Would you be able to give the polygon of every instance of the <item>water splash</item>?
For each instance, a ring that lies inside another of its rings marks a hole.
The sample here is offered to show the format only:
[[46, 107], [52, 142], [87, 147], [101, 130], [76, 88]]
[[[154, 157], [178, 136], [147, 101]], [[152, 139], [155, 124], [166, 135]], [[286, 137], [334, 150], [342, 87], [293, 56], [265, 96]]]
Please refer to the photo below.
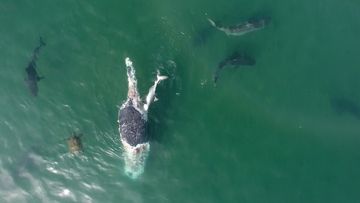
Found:
[[123, 150], [123, 156], [125, 163], [125, 174], [131, 178], [134, 179], [138, 178], [144, 171], [145, 165], [147, 163], [145, 163], [150, 151], [150, 145], [147, 141], [147, 143], [137, 144], [139, 145], [133, 146], [129, 145], [125, 140], [121, 139], [121, 141], [124, 147]]

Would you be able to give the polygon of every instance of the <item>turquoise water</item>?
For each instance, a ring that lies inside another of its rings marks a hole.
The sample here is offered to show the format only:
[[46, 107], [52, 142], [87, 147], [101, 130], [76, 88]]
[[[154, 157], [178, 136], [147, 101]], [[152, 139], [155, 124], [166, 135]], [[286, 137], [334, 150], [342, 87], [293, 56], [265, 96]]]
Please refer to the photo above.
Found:
[[[359, 120], [360, 104], [359, 79], [360, 71], [359, 42], [360, 30], [360, 3], [354, 0], [258, 1], [131, 1], [17, 0], [0, 0], [0, 99], [0, 202], [359, 202], [360, 174], [360, 131]], [[117, 106], [125, 100], [127, 89], [124, 59], [130, 56], [136, 68], [140, 92], [144, 96], [153, 82], [157, 69], [171, 77], [158, 88], [159, 101], [150, 108], [151, 152], [143, 175], [134, 181], [125, 175], [117, 124]], [[206, 18], [210, 17], [226, 24], [235, 24], [255, 15], [266, 15], [272, 18], [271, 24], [265, 29], [239, 37], [229, 37], [217, 30], [210, 29]], [[24, 84], [25, 70], [40, 35], [48, 45], [41, 50], [37, 71], [46, 78], [39, 82], [39, 97], [33, 98]], [[226, 69], [222, 72], [217, 86], [212, 85], [212, 75], [218, 63], [236, 50], [244, 51], [256, 59], [256, 65], [252, 68]], [[79, 156], [69, 156], [65, 139], [74, 131], [83, 133], [84, 152]], [[349, 101], [337, 103], [333, 100]]]

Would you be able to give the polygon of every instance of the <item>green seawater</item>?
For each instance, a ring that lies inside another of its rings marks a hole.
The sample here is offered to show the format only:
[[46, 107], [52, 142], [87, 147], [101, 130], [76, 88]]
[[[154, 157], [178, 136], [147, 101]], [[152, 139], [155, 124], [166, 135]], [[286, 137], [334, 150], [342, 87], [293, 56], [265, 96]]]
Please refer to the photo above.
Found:
[[[360, 2], [356, 0], [305, 0], [301, 1], [229, 0], [168, 1], [162, 0], [107, 0], [103, 1], [57, 0], [0, 0], [0, 202], [145, 202], [213, 203], [222, 202], [285, 202], [360, 202], [360, 79]], [[158, 69], [170, 77], [160, 85], [157, 94], [159, 101], [151, 106], [149, 114], [151, 149], [143, 175], [134, 181], [124, 174], [124, 163], [117, 123], [118, 106], [126, 99], [127, 85], [124, 57], [132, 58], [137, 72], [139, 91], [144, 96], [152, 84]], [[238, 37], [231, 37], [211, 27], [206, 19], [211, 18], [229, 25], [241, 22], [251, 17], [260, 15], [271, 16], [271, 23], [264, 29]], [[32, 97], [24, 82], [26, 68], [41, 35], [48, 44], [41, 50], [36, 69], [45, 79], [39, 81], [39, 97]], [[222, 70], [217, 87], [213, 85], [212, 78], [217, 64], [235, 51], [242, 51], [257, 59], [254, 67], [227, 68]], [[83, 133], [83, 152], [78, 156], [69, 155], [65, 139], [74, 131]]]

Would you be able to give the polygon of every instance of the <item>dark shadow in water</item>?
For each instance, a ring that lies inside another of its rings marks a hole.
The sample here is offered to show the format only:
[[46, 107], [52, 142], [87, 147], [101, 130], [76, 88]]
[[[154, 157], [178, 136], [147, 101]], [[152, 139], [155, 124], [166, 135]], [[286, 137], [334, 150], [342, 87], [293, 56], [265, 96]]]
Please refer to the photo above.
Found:
[[207, 25], [209, 26], [203, 27], [204, 28], [198, 30], [197, 32], [193, 37], [192, 41], [194, 46], [197, 47], [204, 46], [208, 41], [213, 34], [215, 30], [211, 25]]
[[[65, 139], [60, 139], [53, 142], [42, 143], [39, 140], [38, 144], [32, 146], [20, 153], [9, 167], [11, 174], [14, 179], [22, 179], [24, 173], [44, 170], [44, 164], [49, 161], [53, 158], [50, 154], [56, 154], [56, 157], [68, 153], [66, 146], [68, 138], [63, 138]], [[82, 136], [82, 133], [77, 133], [77, 136]]]
[[165, 135], [165, 132], [169, 130], [169, 128], [166, 124], [166, 121], [169, 116], [166, 109], [170, 107], [164, 101], [169, 99], [164, 99], [165, 95], [167, 95], [166, 93], [162, 93], [159, 97], [159, 101], [156, 102], [156, 105], [153, 105], [149, 111], [148, 118], [148, 130], [150, 142], [161, 142], [161, 141]]
[[255, 65], [256, 64], [256, 60], [248, 54], [242, 51], [234, 51], [232, 54], [221, 61], [219, 63], [214, 73], [213, 78], [214, 85], [216, 85], [218, 80], [220, 76], [220, 71], [227, 67], [232, 68], [247, 67], [251, 67]]
[[335, 112], [342, 115], [343, 114], [348, 114], [355, 117], [355, 118], [360, 119], [360, 106], [356, 103], [348, 99], [341, 97], [334, 97], [330, 99], [330, 103]]
[[42, 158], [40, 154], [42, 153], [41, 151], [38, 147], [34, 146], [24, 152], [22, 152], [20, 156], [11, 164], [7, 167], [13, 180], [15, 184], [25, 190], [29, 190], [32, 187], [32, 183], [28, 176], [29, 176], [30, 173], [32, 175], [35, 171], [39, 171], [43, 170], [41, 168], [43, 163]]

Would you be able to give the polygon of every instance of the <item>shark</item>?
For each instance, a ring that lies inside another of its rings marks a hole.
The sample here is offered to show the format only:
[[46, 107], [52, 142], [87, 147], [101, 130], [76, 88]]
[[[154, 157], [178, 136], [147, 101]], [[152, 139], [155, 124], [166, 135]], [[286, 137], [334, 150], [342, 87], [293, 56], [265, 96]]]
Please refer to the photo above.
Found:
[[26, 75], [25, 80], [26, 84], [30, 91], [30, 92], [33, 96], [37, 96], [38, 94], [38, 84], [37, 84], [40, 80], [44, 78], [43, 76], [39, 76], [36, 69], [36, 62], [38, 58], [39, 54], [41, 48], [46, 45], [41, 36], [40, 39], [40, 44], [34, 49], [33, 53], [32, 58], [25, 70], [26, 71]]
[[213, 20], [209, 18], [208, 19], [209, 23], [214, 27], [228, 35], [235, 36], [241, 36], [254, 31], [260, 30], [266, 27], [270, 20], [270, 18], [263, 17], [261, 17], [256, 18], [251, 18], [245, 21], [238, 24], [226, 26], [224, 26], [220, 23], [218, 23]]
[[226, 67], [233, 67], [246, 66], [251, 67], [249, 66], [254, 66], [256, 63], [255, 59], [252, 58], [243, 53], [234, 52], [232, 55], [221, 61], [218, 65], [213, 77], [214, 84], [216, 85], [219, 78], [220, 72], [222, 70]]

